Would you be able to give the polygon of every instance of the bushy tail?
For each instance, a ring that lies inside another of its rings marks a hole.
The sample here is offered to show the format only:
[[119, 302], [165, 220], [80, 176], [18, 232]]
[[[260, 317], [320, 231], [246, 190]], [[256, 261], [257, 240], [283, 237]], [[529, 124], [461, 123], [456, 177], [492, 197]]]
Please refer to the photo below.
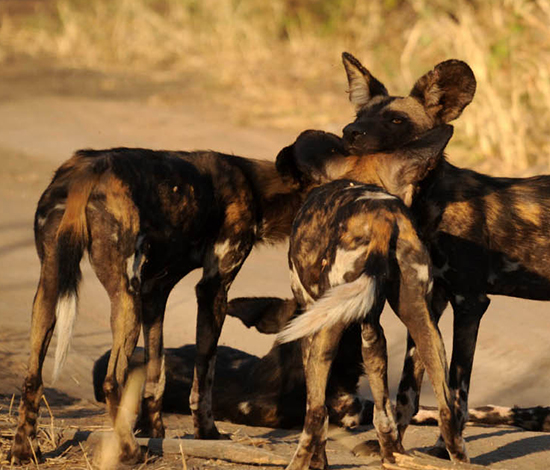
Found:
[[360, 320], [369, 312], [373, 305], [376, 293], [376, 281], [374, 277], [364, 274], [352, 282], [339, 285], [331, 289], [307, 310], [292, 321], [279, 333], [277, 338], [279, 342], [284, 343], [293, 341], [303, 337], [309, 336], [324, 328], [329, 327], [341, 322], [347, 325]]
[[369, 242], [362, 275], [352, 282], [338, 285], [329, 290], [303, 313], [290, 322], [279, 334], [277, 338], [280, 343], [290, 342], [306, 336], [310, 336], [323, 328], [330, 327], [338, 323], [346, 325], [360, 321], [369, 313], [375, 303], [378, 288], [377, 283], [386, 277], [389, 269], [388, 265], [390, 240], [392, 233], [392, 221], [383, 219], [377, 223], [377, 232], [370, 232], [370, 228], [366, 227]]
[[57, 379], [65, 362], [77, 313], [78, 295], [78, 287], [81, 277], [80, 262], [88, 243], [88, 227], [86, 217], [86, 206], [90, 195], [97, 181], [98, 176], [75, 175], [71, 182], [68, 192], [65, 211], [57, 232], [57, 263], [58, 291], [56, 313], [57, 349], [56, 347], [53, 375], [53, 382]]

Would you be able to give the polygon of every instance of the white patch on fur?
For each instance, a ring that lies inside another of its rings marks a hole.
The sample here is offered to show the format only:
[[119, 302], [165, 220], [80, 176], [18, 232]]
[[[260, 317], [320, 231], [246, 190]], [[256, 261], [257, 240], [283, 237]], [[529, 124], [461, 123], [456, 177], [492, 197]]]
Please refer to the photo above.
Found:
[[435, 420], [435, 421], [439, 422], [439, 411], [436, 409], [420, 409], [417, 414], [413, 418], [413, 422], [416, 424], [423, 424], [431, 420]]
[[410, 348], [411, 349], [407, 351], [407, 357], [412, 357], [416, 352], [416, 346], [414, 346]]
[[244, 402], [239, 403], [238, 407], [241, 412], [245, 415], [247, 415], [249, 414], [251, 410], [251, 406], [249, 402], [248, 401], [244, 401]]
[[141, 284], [141, 271], [142, 267], [146, 260], [146, 257], [141, 249], [143, 242], [145, 236], [141, 235], [137, 239], [135, 252], [131, 256], [127, 258], [126, 263], [126, 272], [130, 287], [130, 290], [134, 290], [133, 289], [131, 282], [134, 278]]
[[368, 314], [374, 302], [376, 290], [376, 282], [373, 277], [362, 275], [353, 282], [342, 284], [332, 288], [302, 314], [289, 323], [278, 335], [277, 340], [282, 343], [293, 341], [303, 337], [311, 335], [324, 328], [328, 328], [340, 322], [347, 325], [362, 319]]
[[[223, 263], [223, 272], [231, 272], [239, 263], [234, 261], [230, 263], [226, 262], [226, 257], [236, 249], [236, 246], [232, 245], [229, 239], [227, 239], [222, 243], [216, 243], [214, 246], [214, 253], [218, 260], [218, 263], [221, 269]], [[234, 258], [237, 259], [237, 257]]]
[[53, 212], [58, 211], [64, 211], [66, 206], [65, 207], [65, 203], [57, 203], [46, 216], [41, 216], [37, 217], [36, 222], [37, 226], [39, 227], [43, 227], [47, 220], [49, 215]]
[[226, 239], [223, 243], [216, 243], [214, 246], [214, 252], [218, 259], [221, 259], [229, 252], [231, 248], [230, 240]]
[[46, 221], [48, 217], [40, 216], [38, 218], [37, 216], [36, 222], [38, 227], [42, 227]]
[[492, 285], [494, 285], [498, 277], [494, 271], [490, 271], [490, 272], [487, 278], [487, 282]]
[[366, 253], [367, 247], [368, 246], [362, 245], [353, 250], [346, 250], [339, 248], [336, 253], [334, 262], [328, 275], [328, 279], [331, 286], [338, 285], [344, 283], [344, 276], [354, 265], [355, 261]]
[[456, 295], [455, 297], [455, 301], [457, 305], [458, 305], [462, 304], [465, 300], [465, 297], [461, 295]]
[[469, 415], [478, 420], [484, 420], [487, 416], [494, 415], [490, 418], [494, 420], [493, 416], [497, 415], [505, 420], [511, 420], [513, 415], [512, 408], [508, 407], [499, 406], [493, 405], [485, 405], [483, 412], [475, 408], [469, 411]]
[[378, 340], [378, 336], [376, 335], [375, 334], [374, 339], [370, 340], [364, 339], [366, 338], [362, 335], [361, 337], [362, 341], [362, 347], [368, 349], [372, 347], [377, 341]]
[[428, 265], [424, 264], [411, 263], [411, 267], [417, 272], [417, 277], [419, 281], [424, 282], [428, 281], [429, 277], [429, 269]]
[[55, 383], [65, 363], [72, 335], [78, 307], [77, 302], [77, 297], [73, 293], [58, 299], [56, 307], [56, 321], [57, 343], [55, 354], [54, 366], [52, 380]]
[[351, 415], [349, 414], [344, 416], [341, 420], [342, 425], [345, 427], [349, 428], [353, 428], [359, 425], [360, 423], [360, 413], [355, 413], [357, 414]]
[[379, 191], [365, 191], [362, 193], [364, 194], [359, 197], [355, 199], [355, 201], [366, 200], [374, 200], [393, 199], [397, 199], [396, 197], [387, 193]]
[[134, 266], [135, 257], [135, 253], [134, 253], [126, 259], [126, 274], [128, 281], [131, 281], [134, 276], [133, 266]]

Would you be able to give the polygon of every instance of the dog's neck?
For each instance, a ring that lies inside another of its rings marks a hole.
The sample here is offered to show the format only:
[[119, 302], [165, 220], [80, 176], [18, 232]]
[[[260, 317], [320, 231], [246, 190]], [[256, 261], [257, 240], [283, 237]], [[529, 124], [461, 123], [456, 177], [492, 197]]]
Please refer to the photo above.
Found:
[[299, 208], [305, 199], [308, 190], [304, 188], [296, 181], [290, 177], [284, 177], [280, 175], [272, 161], [254, 161], [253, 170], [255, 177], [255, 185], [260, 197], [260, 212], [261, 216], [259, 240], [268, 243], [276, 243], [282, 241], [289, 236], [293, 220]]

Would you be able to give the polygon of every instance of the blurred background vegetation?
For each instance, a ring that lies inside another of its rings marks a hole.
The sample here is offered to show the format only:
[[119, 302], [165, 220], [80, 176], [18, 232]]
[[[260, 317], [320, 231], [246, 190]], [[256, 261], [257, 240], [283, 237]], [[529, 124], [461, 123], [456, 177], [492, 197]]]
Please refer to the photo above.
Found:
[[474, 71], [479, 85], [474, 101], [461, 117], [453, 148], [463, 163], [483, 167], [484, 162], [496, 163], [509, 172], [548, 171], [550, 164], [550, 0], [142, 0], [0, 0], [3, 6], [0, 27], [0, 64], [5, 68], [22, 57], [54, 60], [63, 66], [94, 70], [145, 73], [154, 81], [177, 77], [195, 81], [214, 106], [231, 108], [233, 118], [247, 124], [294, 128], [329, 127], [332, 122], [350, 121], [352, 112], [345, 93], [347, 81], [339, 59], [342, 51], [352, 52], [394, 94], [407, 94], [417, 78], [443, 59], [454, 58], [466, 60]]

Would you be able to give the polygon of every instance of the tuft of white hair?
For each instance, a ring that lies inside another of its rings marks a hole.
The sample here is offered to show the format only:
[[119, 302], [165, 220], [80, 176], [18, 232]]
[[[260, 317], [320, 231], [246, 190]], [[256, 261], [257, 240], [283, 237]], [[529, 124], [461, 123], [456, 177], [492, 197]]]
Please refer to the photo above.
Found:
[[56, 307], [56, 322], [57, 342], [52, 379], [54, 383], [59, 376], [67, 357], [76, 317], [78, 305], [76, 293], [70, 293], [59, 298]]
[[277, 339], [280, 343], [287, 343], [313, 334], [324, 328], [331, 327], [340, 322], [346, 325], [362, 320], [370, 311], [374, 303], [376, 292], [376, 282], [374, 278], [363, 274], [354, 281], [333, 287], [303, 313], [293, 320], [278, 334]]

